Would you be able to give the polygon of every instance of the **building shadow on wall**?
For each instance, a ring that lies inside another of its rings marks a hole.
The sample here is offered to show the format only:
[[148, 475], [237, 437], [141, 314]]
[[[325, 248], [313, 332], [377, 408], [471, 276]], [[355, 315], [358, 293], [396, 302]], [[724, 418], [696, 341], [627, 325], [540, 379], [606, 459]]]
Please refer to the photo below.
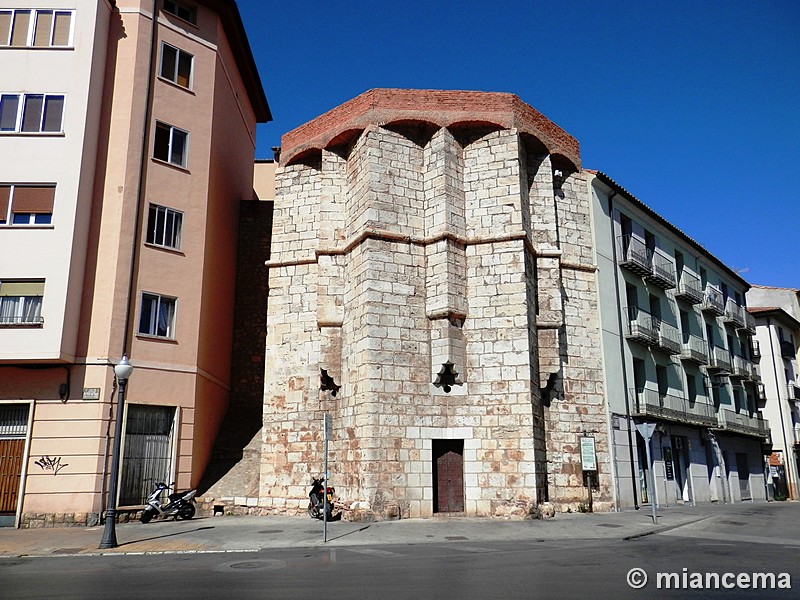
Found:
[[230, 403], [212, 452], [212, 458], [198, 487], [200, 495], [219, 497], [258, 497], [260, 471], [261, 435], [263, 420], [263, 404], [268, 292], [268, 271], [264, 263], [269, 259], [274, 205], [272, 201], [246, 200], [241, 202], [237, 254], [237, 263]]

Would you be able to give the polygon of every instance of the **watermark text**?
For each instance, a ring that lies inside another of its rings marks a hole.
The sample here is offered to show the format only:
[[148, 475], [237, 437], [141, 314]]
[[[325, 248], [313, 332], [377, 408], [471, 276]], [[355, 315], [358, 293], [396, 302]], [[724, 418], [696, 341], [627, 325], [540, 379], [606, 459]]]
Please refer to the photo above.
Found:
[[[654, 576], [655, 589], [791, 589], [791, 576], [787, 573], [771, 573], [765, 572], [739, 573], [725, 572], [727, 573], [695, 572], [685, 568], [678, 572], [657, 572]], [[626, 579], [629, 586], [635, 589], [641, 589], [646, 587], [651, 579], [647, 572], [640, 568], [634, 568], [628, 571]]]

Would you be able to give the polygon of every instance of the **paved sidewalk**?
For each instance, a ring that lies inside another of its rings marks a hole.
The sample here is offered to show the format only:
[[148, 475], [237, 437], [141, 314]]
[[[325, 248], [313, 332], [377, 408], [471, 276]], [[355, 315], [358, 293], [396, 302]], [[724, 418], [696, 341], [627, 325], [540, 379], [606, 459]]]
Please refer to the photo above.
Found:
[[[188, 521], [159, 521], [148, 524], [132, 523], [118, 524], [116, 530], [119, 548], [103, 550], [97, 549], [103, 532], [103, 527], [21, 529], [0, 529], [0, 558], [32, 556], [60, 556], [118, 554], [216, 552], [253, 552], [265, 549], [319, 546], [323, 544], [323, 524], [306, 516], [289, 517], [279, 516], [250, 517], [223, 516], [198, 518]], [[444, 517], [363, 523], [335, 521], [328, 524], [328, 546], [436, 543], [503, 540], [625, 539], [665, 531], [724, 514], [726, 506], [708, 507], [679, 507], [659, 510], [658, 525], [653, 525], [650, 508], [616, 513], [560, 514], [551, 519], [525, 521], [459, 517]]]

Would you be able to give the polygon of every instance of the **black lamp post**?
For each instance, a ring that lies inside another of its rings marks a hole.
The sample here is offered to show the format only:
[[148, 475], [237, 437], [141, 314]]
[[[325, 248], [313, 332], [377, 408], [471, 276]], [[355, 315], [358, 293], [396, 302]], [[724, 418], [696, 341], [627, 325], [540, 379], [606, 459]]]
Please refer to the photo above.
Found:
[[108, 493], [104, 532], [99, 547], [100, 549], [113, 548], [118, 546], [115, 532], [118, 477], [121, 449], [122, 427], [122, 418], [124, 406], [124, 398], [127, 382], [133, 371], [133, 367], [128, 361], [127, 355], [123, 355], [122, 359], [114, 368], [119, 387], [115, 428], [115, 433], [112, 457], [111, 475]]

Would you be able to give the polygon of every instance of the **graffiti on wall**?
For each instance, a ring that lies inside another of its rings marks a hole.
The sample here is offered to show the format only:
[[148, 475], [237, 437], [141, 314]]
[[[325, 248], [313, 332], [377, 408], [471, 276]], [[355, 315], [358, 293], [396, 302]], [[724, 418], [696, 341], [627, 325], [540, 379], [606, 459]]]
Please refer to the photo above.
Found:
[[53, 471], [53, 475], [57, 475], [60, 470], [68, 466], [68, 463], [61, 463], [62, 457], [54, 457], [44, 456], [39, 460], [34, 463], [44, 470], [49, 470]]

